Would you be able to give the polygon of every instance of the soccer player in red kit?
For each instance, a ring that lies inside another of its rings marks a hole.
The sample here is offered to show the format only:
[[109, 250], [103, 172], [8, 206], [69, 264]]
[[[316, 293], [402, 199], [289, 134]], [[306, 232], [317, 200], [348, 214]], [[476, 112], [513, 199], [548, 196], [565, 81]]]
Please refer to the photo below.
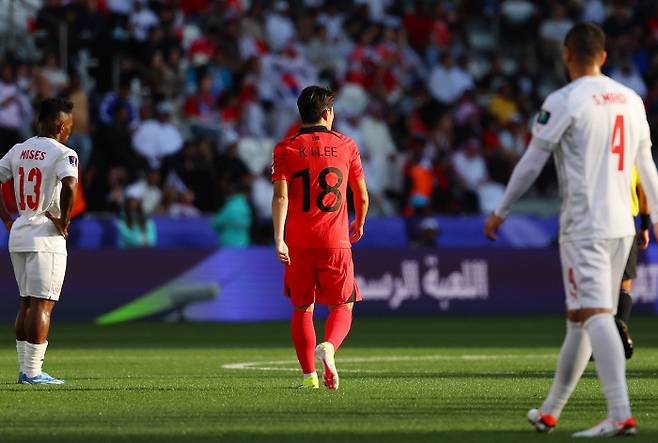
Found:
[[[302, 91], [297, 103], [303, 125], [297, 134], [281, 142], [274, 148], [272, 180], [274, 184], [273, 207], [273, 219], [276, 253], [281, 262], [285, 264], [284, 291], [294, 306], [291, 331], [298, 359], [304, 374], [303, 387], [319, 388], [314, 353], [324, 365], [323, 383], [330, 389], [338, 389], [339, 381], [334, 355], [347, 335], [351, 326], [353, 303], [362, 299], [355, 278], [350, 245], [362, 237], [368, 205], [368, 195], [358, 148], [353, 140], [342, 134], [331, 130], [334, 118], [334, 93], [320, 86], [309, 86]], [[326, 304], [329, 309], [324, 341], [317, 346], [313, 320], [314, 303]], [[348, 228], [347, 191], [348, 183], [354, 195], [355, 219]]]

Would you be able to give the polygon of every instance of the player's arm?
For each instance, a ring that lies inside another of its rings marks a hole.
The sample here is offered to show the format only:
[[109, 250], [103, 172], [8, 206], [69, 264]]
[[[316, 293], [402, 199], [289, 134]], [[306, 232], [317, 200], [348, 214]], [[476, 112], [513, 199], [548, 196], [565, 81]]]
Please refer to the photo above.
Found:
[[59, 234], [66, 238], [68, 237], [68, 229], [70, 222], [73, 205], [77, 191], [77, 177], [69, 176], [61, 179], [62, 186], [60, 194], [60, 206], [61, 214], [59, 218], [56, 218], [46, 211], [46, 215], [54, 224]]
[[290, 265], [289, 251], [284, 239], [285, 224], [288, 208], [288, 182], [285, 180], [276, 180], [273, 185], [274, 186], [272, 204], [272, 215], [274, 231], [274, 239], [277, 256], [282, 263]]
[[[3, 186], [11, 180], [13, 176], [10, 159], [10, 155], [12, 151], [11, 150], [0, 159], [0, 182]], [[1, 187], [0, 189], [0, 218], [8, 232], [10, 231], [13, 224], [13, 221], [2, 196]]]
[[539, 147], [533, 139], [526, 152], [514, 169], [502, 199], [497, 209], [490, 216], [485, 223], [485, 235], [491, 240], [496, 240], [498, 231], [505, 218], [509, 213], [513, 204], [529, 189], [541, 172], [544, 166], [550, 157], [551, 152]]
[[647, 140], [641, 144], [636, 161], [636, 165], [646, 198], [651, 219], [654, 223], [653, 227], [655, 235], [658, 237], [658, 174], [651, 152], [651, 142]]
[[651, 220], [654, 224], [653, 227], [654, 233], [658, 239], [658, 173], [656, 169], [656, 165], [653, 159], [651, 151], [651, 137], [650, 128], [646, 117], [646, 113], [644, 105], [641, 99], [637, 96], [637, 111], [641, 121], [639, 138], [640, 142], [635, 164], [639, 177], [639, 181], [642, 185], [644, 195], [648, 204], [648, 208]]
[[[0, 218], [8, 232], [10, 231], [13, 224], [13, 221], [4, 201], [4, 198], [2, 198], [2, 194], [0, 191]], [[2, 185], [4, 186], [4, 182]]]
[[350, 227], [350, 239], [351, 243], [356, 243], [362, 238], [363, 234], [366, 217], [369, 206], [369, 198], [366, 183], [364, 178], [361, 178], [350, 184], [353, 194], [355, 213], [355, 218]]
[[350, 230], [350, 243], [357, 243], [363, 236], [365, 222], [369, 204], [369, 198], [360, 153], [357, 145], [351, 140], [351, 157], [349, 165], [349, 184], [353, 194], [353, 201], [355, 209], [355, 220], [351, 223]]
[[561, 92], [557, 91], [546, 98], [538, 115], [532, 130], [532, 139], [524, 155], [516, 166], [508, 184], [502, 200], [498, 207], [485, 222], [484, 234], [491, 240], [496, 240], [498, 231], [505, 218], [511, 210], [511, 206], [527, 191], [537, 178], [552, 153], [559, 145], [563, 135], [571, 124], [572, 119], [566, 98]]
[[647, 199], [642, 185], [638, 182], [636, 190], [637, 192], [639, 205], [640, 227], [637, 238], [640, 249], [645, 251], [648, 247], [650, 242], [649, 230], [650, 224], [650, 214]]

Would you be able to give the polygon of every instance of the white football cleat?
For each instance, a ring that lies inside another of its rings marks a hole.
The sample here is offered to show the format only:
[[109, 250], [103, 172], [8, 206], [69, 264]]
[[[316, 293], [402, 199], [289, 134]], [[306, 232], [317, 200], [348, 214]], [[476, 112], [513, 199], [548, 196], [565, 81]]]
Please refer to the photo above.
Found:
[[637, 425], [635, 419], [631, 417], [625, 421], [619, 422], [613, 420], [609, 418], [602, 421], [598, 424], [590, 429], [573, 434], [573, 437], [585, 437], [583, 438], [599, 437], [633, 436], [637, 434]]
[[339, 386], [339, 378], [337, 368], [336, 368], [334, 355], [335, 353], [333, 344], [327, 342], [323, 342], [317, 346], [315, 352], [316, 356], [323, 364], [324, 370], [323, 379], [323, 383], [329, 390], [336, 390]]
[[542, 411], [538, 409], [532, 409], [528, 411], [527, 418], [530, 424], [535, 428], [537, 432], [543, 433], [547, 433], [552, 431], [555, 427], [557, 423], [557, 419], [550, 415], [542, 413]]

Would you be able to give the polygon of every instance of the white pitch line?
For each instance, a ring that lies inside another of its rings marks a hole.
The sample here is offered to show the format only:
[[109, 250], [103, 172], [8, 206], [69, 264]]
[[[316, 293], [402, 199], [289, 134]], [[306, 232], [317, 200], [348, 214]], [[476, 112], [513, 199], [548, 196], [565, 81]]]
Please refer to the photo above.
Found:
[[[469, 354], [465, 355], [430, 355], [408, 356], [385, 356], [344, 358], [340, 359], [340, 363], [363, 363], [386, 362], [423, 361], [438, 361], [442, 360], [449, 361], [463, 361], [518, 360], [554, 359], [557, 357], [552, 354], [506, 355], [488, 355]], [[224, 364], [220, 367], [224, 369], [251, 370], [272, 371], [298, 371], [298, 368], [294, 368], [276, 367], [280, 365], [289, 365], [298, 363], [294, 360], [279, 360], [275, 361], [245, 362], [240, 363]], [[355, 369], [344, 369], [340, 372], [391, 372], [386, 370], [382, 371]], [[507, 374], [502, 372], [494, 374]], [[417, 373], [420, 371], [413, 371]]]

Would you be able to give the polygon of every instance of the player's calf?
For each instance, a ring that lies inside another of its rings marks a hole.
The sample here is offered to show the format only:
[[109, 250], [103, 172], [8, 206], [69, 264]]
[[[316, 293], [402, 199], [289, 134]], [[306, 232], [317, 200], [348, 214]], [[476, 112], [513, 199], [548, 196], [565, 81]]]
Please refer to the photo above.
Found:
[[630, 359], [632, 357], [634, 350], [633, 342], [631, 337], [627, 326], [625, 322], [619, 318], [615, 318], [615, 323], [620, 336], [624, 351], [625, 357], [626, 359]]

